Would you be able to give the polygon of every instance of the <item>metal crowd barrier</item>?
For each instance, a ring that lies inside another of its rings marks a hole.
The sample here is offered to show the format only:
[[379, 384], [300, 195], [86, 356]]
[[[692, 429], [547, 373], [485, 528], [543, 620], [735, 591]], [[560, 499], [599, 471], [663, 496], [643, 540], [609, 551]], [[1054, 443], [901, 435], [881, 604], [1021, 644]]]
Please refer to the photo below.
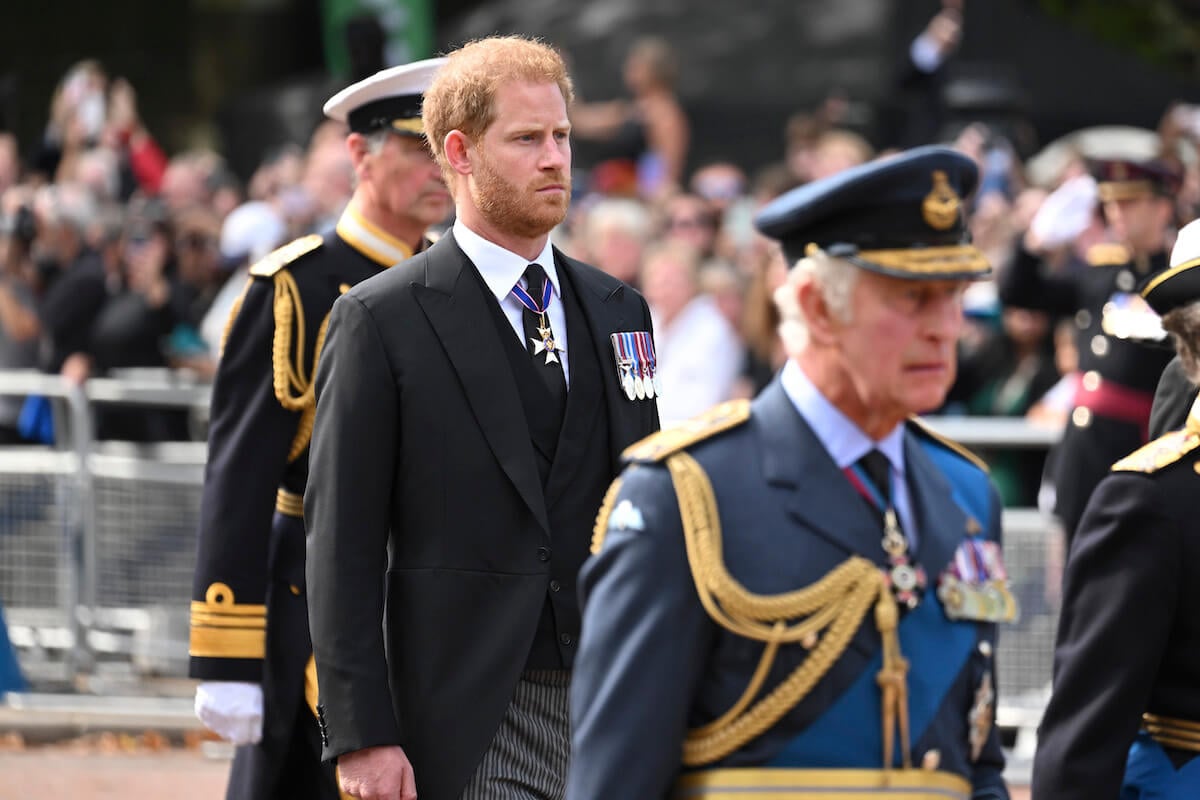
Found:
[[92, 411], [97, 404], [196, 409], [202, 418], [207, 410], [210, 387], [167, 371], [134, 371], [115, 378], [91, 379], [82, 388], [59, 377], [27, 371], [0, 371], [0, 395], [40, 395], [50, 400], [56, 435], [55, 444], [0, 447], [0, 596], [23, 670], [35, 687], [86, 686], [94, 676], [184, 675], [186, 663], [186, 632], [196, 520], [205, 454], [203, 441], [142, 445], [95, 441]]
[[[98, 403], [192, 409], [206, 414], [210, 387], [170, 373], [140, 373], [90, 381], [80, 388], [52, 375], [0, 371], [0, 395], [40, 394], [52, 399], [58, 430], [65, 432], [53, 447], [31, 446], [0, 448], [0, 595], [23, 668], [35, 684], [67, 684], [85, 689], [124, 677], [134, 687], [156, 678], [181, 678], [186, 675], [187, 627], [197, 519], [206, 448], [202, 441], [140, 445], [94, 441], [91, 414]], [[1023, 612], [1020, 622], [1002, 631], [998, 667], [1002, 716], [1017, 720], [1041, 711], [1049, 681], [1057, 613], [1061, 539], [1047, 518], [1034, 509], [1005, 509], [1006, 563]], [[1060, 434], [1013, 418], [929, 418], [934, 429], [971, 448], [1049, 448]]]

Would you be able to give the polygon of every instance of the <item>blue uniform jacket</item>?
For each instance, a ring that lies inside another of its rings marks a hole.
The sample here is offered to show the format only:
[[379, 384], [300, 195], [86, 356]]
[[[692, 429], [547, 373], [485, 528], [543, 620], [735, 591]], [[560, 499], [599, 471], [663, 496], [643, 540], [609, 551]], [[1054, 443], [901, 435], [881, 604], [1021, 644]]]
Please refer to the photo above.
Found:
[[[636, 464], [626, 469], [614, 505], [625, 512], [613, 514], [600, 551], [584, 565], [580, 583], [584, 610], [583, 631], [572, 684], [573, 761], [568, 790], [570, 800], [665, 797], [681, 771], [681, 751], [686, 731], [718, 718], [743, 694], [758, 664], [764, 644], [731, 633], [712, 620], [700, 603], [687, 558], [680, 514], [670, 476], [662, 464]], [[811, 585], [854, 554], [885, 564], [878, 518], [839, 470], [776, 380], [754, 401], [748, 422], [687, 448], [713, 483], [723, 532], [725, 567], [751, 592], [774, 595]], [[915, 424], [905, 434], [905, 457], [920, 545], [914, 557], [927, 571], [930, 585], [919, 608], [903, 616], [899, 633], [904, 656], [912, 663], [908, 676], [912, 761], [917, 766], [935, 749], [941, 770], [961, 775], [972, 784], [975, 798], [1006, 798], [1001, 745], [993, 727], [977, 759], [970, 759], [967, 722], [986, 672], [994, 673], [995, 624], [949, 620], [933, 591], [938, 577], [968, 533], [999, 542], [1000, 503], [984, 472], [961, 455], [917, 432]], [[882, 644], [869, 613], [845, 652], [805, 698], [772, 727], [711, 767], [767, 766], [880, 768], [882, 760], [879, 690], [874, 686]], [[798, 645], [784, 645], [762, 692], [770, 692], [809, 652]]]

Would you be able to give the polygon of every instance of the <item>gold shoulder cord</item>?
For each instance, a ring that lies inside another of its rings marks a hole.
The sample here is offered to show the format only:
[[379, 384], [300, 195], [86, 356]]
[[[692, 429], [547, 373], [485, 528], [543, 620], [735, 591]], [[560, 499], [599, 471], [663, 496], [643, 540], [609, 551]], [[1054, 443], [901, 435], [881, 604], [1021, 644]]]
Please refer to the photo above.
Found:
[[[810, 587], [775, 595], [752, 594], [728, 572], [723, 562], [720, 524], [712, 484], [699, 464], [686, 452], [678, 452], [666, 460], [678, 498], [688, 559], [700, 600], [715, 622], [734, 634], [766, 643], [763, 654], [746, 691], [726, 713], [704, 726], [688, 731], [683, 750], [683, 764], [696, 767], [720, 760], [767, 730], [803, 699], [843, 653], [874, 602], [875, 621], [883, 637], [883, 667], [876, 678], [883, 692], [883, 769], [892, 765], [895, 727], [899, 726], [904, 767], [911, 767], [906, 692], [907, 664], [899, 650], [897, 606], [879, 568], [863, 557], [850, 557]], [[798, 643], [810, 650], [810, 654], [782, 683], [751, 707], [773, 664], [780, 645]]]
[[612, 482], [603, 499], [594, 526], [590, 552], [595, 555], [601, 550], [607, 530], [609, 518], [622, 484], [622, 480], [619, 476]]
[[[304, 359], [305, 335], [305, 322], [300, 292], [293, 276], [285, 269], [274, 274], [275, 293], [274, 306], [275, 329], [273, 341], [273, 381], [275, 396], [286, 410], [302, 412], [296, 436], [289, 451], [288, 460], [293, 462], [304, 450], [310, 441], [315, 413], [314, 387]], [[329, 318], [327, 314], [320, 327], [314, 351], [313, 364], [314, 371], [324, 342]], [[295, 358], [289, 358], [293, 335], [293, 318], [295, 322]]]

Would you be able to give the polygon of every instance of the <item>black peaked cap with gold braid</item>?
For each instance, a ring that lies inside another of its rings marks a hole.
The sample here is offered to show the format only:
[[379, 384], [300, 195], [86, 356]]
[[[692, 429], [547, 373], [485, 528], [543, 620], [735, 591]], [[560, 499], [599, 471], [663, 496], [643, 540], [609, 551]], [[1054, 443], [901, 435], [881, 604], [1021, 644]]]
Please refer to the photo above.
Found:
[[1200, 232], [1200, 220], [1193, 220], [1179, 231], [1171, 253], [1169, 269], [1155, 275], [1141, 288], [1141, 294], [1151, 308], [1161, 316], [1177, 308], [1200, 301]]
[[972, 279], [986, 277], [992, 269], [983, 254], [970, 244], [964, 208], [977, 183], [978, 171], [973, 160], [953, 149], [936, 145], [909, 150], [891, 158], [876, 160], [794, 189], [767, 204], [754, 220], [761, 233], [781, 241], [790, 263], [811, 254], [814, 248], [873, 272], [908, 279]]

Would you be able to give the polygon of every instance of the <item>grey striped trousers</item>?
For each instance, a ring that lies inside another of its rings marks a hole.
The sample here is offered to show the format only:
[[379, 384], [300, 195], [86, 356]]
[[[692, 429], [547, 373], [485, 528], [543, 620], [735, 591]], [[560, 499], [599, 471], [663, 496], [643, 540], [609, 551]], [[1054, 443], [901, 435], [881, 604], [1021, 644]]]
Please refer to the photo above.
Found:
[[461, 796], [461, 800], [563, 800], [570, 757], [569, 683], [570, 673], [566, 671], [530, 671], [523, 674], [495, 737]]

